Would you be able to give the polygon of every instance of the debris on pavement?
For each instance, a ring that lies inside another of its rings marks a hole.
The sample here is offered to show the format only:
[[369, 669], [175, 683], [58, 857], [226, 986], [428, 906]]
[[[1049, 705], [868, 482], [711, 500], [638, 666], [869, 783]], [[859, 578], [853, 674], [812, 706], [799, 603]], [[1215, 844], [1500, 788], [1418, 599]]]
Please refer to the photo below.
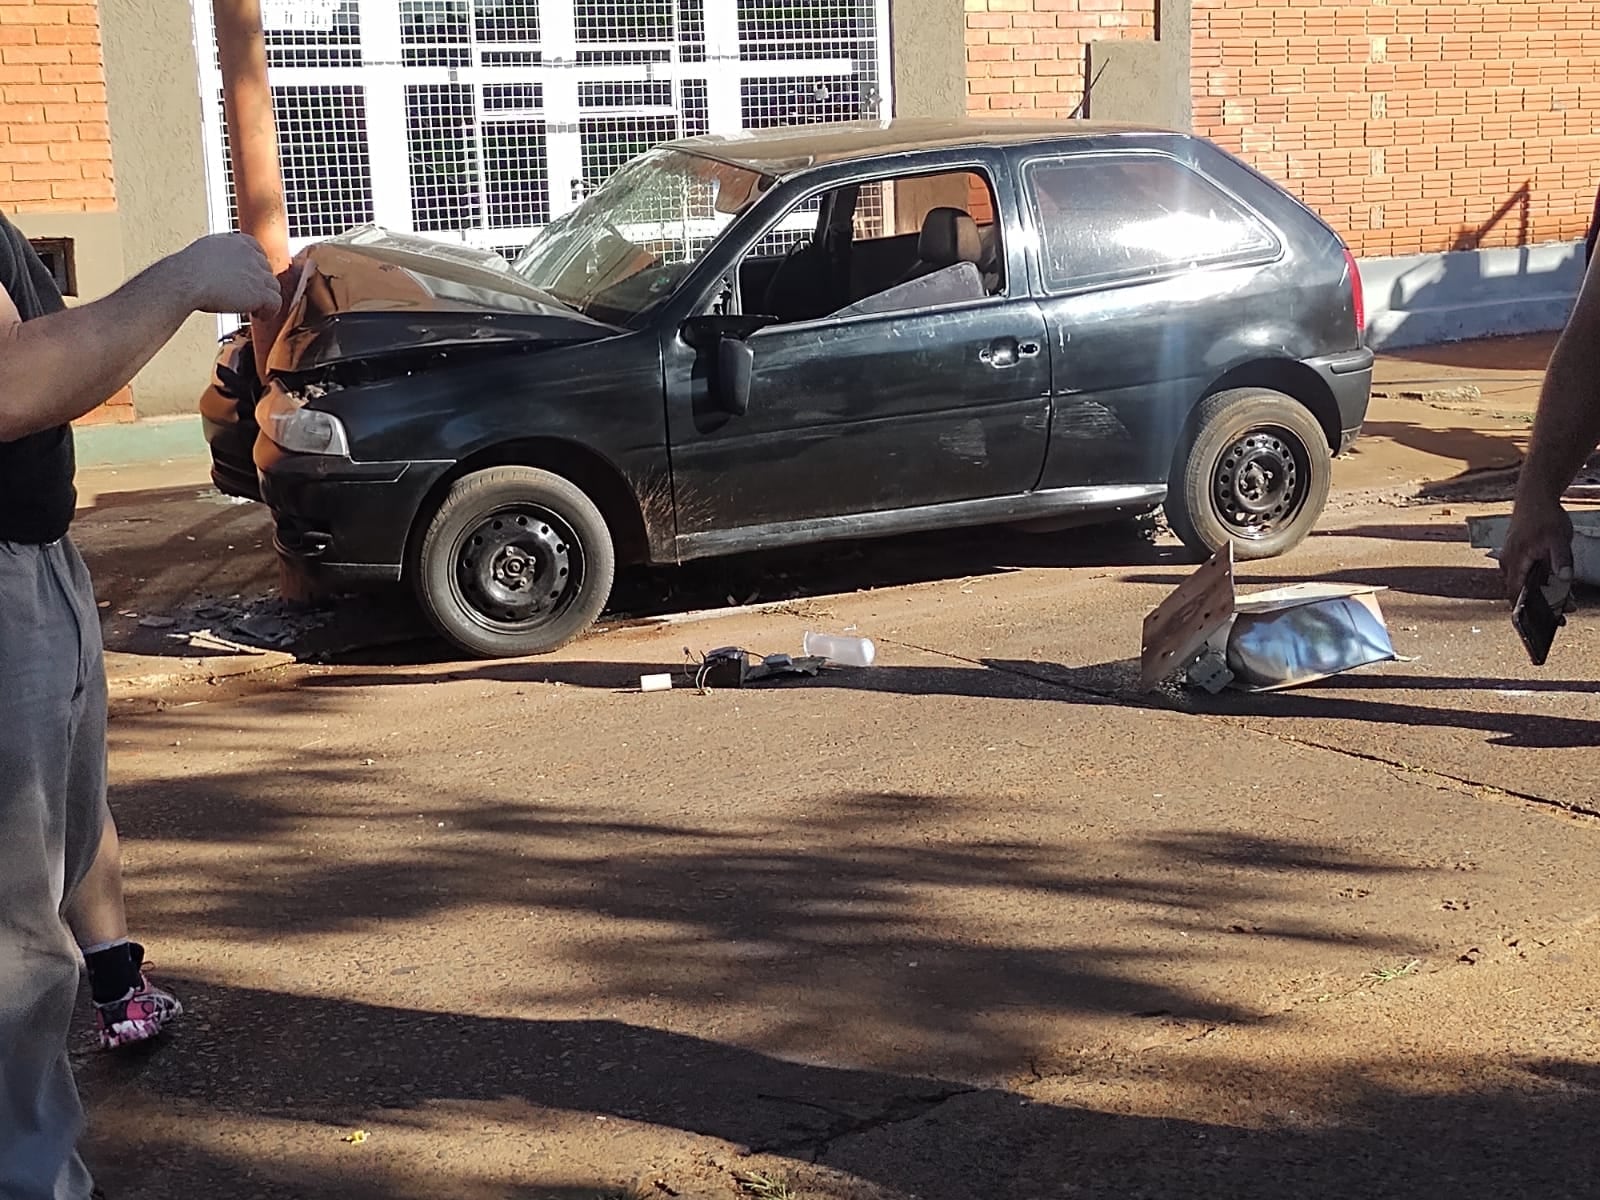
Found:
[[740, 647], [722, 647], [707, 653], [697, 664], [692, 653], [686, 649], [688, 664], [686, 671], [692, 675], [695, 688], [702, 694], [721, 688], [739, 688], [749, 684], [779, 679], [817, 676], [829, 661], [819, 656], [796, 657], [786, 654], [775, 654], [762, 657]]
[[805, 655], [822, 658], [835, 665], [851, 667], [872, 667], [876, 660], [876, 647], [871, 639], [857, 636], [838, 636], [808, 632], [803, 637], [803, 650]]
[[[1586, 509], [1572, 512], [1573, 538], [1572, 544], [1574, 580], [1593, 586], [1600, 586], [1600, 509]], [[1488, 550], [1491, 558], [1497, 559], [1505, 541], [1511, 519], [1509, 515], [1468, 518], [1467, 524], [1470, 546]]]
[[259, 656], [266, 652], [288, 652], [301, 662], [365, 648], [413, 640], [425, 634], [413, 605], [398, 599], [363, 598], [352, 600], [330, 598], [308, 607], [276, 596], [234, 596], [228, 597], [206, 596], [157, 614], [122, 610], [116, 615], [129, 624], [111, 623], [105, 632], [108, 650], [152, 656]]
[[1286, 586], [1241, 598], [1236, 593], [1231, 544], [1219, 552], [1145, 617], [1141, 658], [1141, 685], [1149, 692], [1180, 676], [1193, 686], [1215, 694], [1228, 687], [1249, 692], [1269, 692], [1313, 682], [1356, 668], [1397, 658], [1376, 597], [1381, 588], [1310, 582]]
[[670, 673], [642, 675], [640, 679], [640, 692], [645, 693], [667, 691], [672, 689], [672, 677]]

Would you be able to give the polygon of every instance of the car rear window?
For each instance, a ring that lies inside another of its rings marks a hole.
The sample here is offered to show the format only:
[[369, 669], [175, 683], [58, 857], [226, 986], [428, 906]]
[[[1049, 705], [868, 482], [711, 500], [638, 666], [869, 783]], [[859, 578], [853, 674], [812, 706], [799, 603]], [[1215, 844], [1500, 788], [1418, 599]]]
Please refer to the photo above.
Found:
[[1173, 158], [1158, 154], [1093, 155], [1031, 162], [1026, 169], [1028, 192], [1041, 235], [1043, 270], [1047, 289], [1056, 291], [1164, 274], [1173, 270], [1276, 255], [1278, 240], [1260, 220], [1201, 175]]

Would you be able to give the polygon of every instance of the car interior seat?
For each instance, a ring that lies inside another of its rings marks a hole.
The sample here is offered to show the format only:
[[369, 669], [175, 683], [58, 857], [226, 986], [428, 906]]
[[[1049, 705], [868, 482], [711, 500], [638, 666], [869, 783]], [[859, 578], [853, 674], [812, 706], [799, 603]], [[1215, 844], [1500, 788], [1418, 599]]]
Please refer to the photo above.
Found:
[[951, 207], [937, 207], [930, 210], [924, 219], [918, 241], [918, 261], [895, 283], [902, 284], [962, 262], [979, 265], [983, 253], [982, 242], [976, 222], [966, 211]]

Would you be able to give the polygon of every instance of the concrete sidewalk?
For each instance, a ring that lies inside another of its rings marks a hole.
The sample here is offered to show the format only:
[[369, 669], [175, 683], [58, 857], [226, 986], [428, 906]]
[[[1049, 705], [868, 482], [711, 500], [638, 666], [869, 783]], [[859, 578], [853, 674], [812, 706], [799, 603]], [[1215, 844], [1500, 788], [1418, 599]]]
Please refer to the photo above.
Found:
[[1373, 397], [1365, 432], [1352, 453], [1335, 466], [1335, 487], [1359, 491], [1439, 482], [1474, 473], [1510, 469], [1520, 464], [1556, 334], [1543, 334], [1419, 348], [1380, 355], [1375, 368]]
[[270, 549], [270, 517], [260, 505], [234, 503], [211, 487], [208, 460], [188, 458], [117, 467], [89, 467], [78, 472], [79, 508], [73, 535], [91, 568], [101, 613], [110, 693], [113, 704], [177, 685], [204, 685], [293, 663], [294, 655], [225, 638], [195, 638], [192, 616], [208, 604], [238, 607], [272, 592], [276, 570]]

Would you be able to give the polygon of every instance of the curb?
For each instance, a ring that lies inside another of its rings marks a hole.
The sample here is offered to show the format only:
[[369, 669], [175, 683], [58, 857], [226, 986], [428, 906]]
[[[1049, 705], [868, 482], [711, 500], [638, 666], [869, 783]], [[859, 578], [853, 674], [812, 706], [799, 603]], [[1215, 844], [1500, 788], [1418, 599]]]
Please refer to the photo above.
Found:
[[228, 656], [172, 658], [107, 651], [105, 655], [109, 699], [113, 701], [136, 699], [158, 691], [189, 684], [210, 684], [226, 679], [235, 679], [295, 663], [295, 655], [277, 651]]

